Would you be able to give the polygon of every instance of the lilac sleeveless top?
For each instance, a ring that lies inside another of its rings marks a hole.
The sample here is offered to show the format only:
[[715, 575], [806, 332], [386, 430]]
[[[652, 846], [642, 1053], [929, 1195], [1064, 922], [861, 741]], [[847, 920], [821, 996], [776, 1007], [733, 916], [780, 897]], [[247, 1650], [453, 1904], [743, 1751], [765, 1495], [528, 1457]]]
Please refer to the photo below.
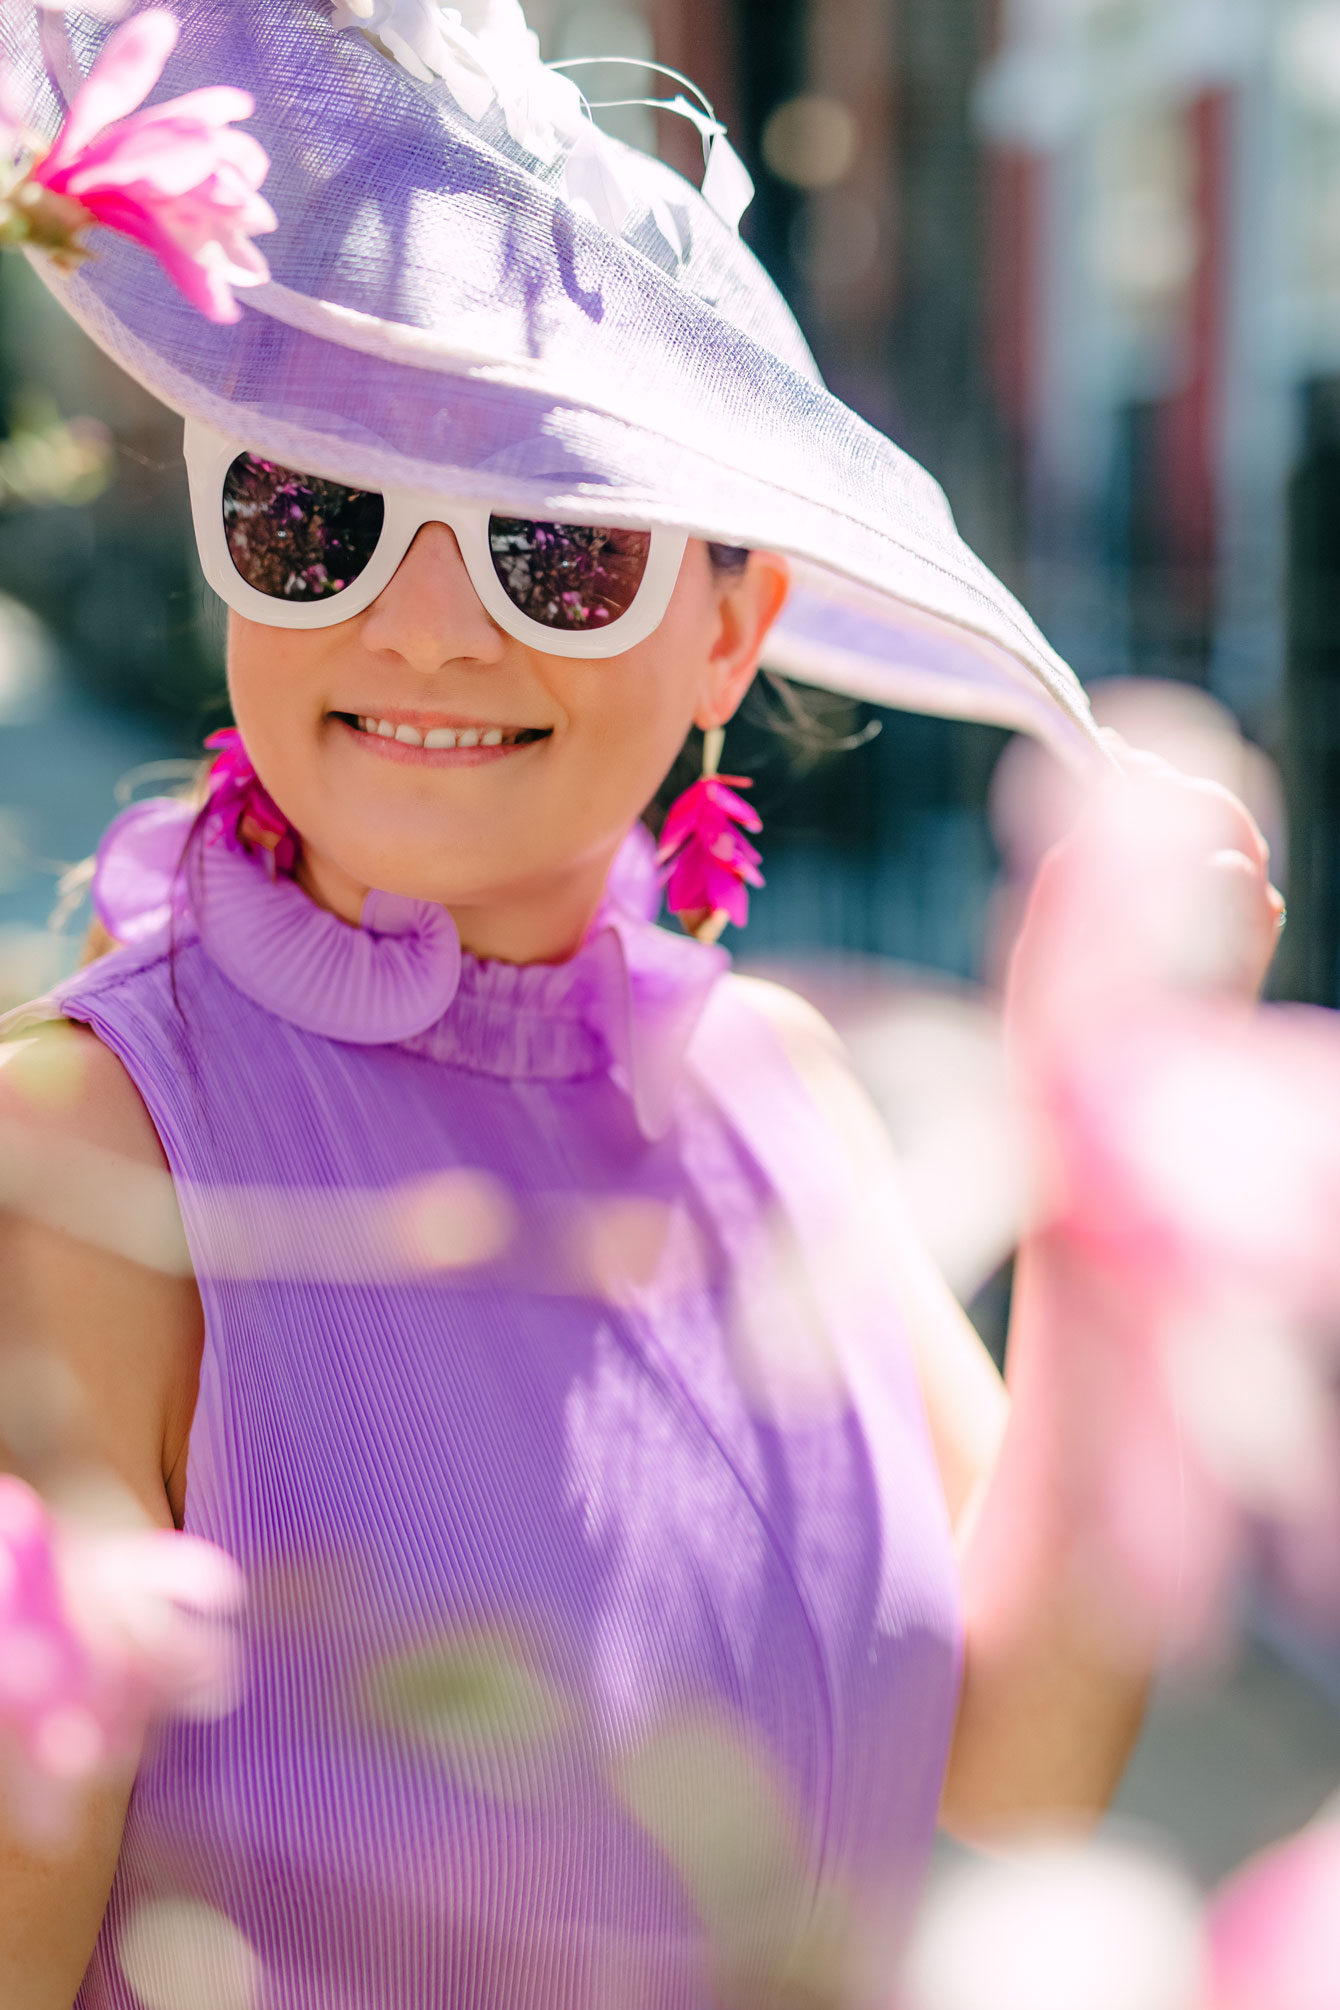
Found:
[[569, 964], [515, 968], [464, 959], [442, 911], [373, 895], [357, 931], [322, 913], [243, 850], [196, 848], [182, 882], [182, 809], [150, 804], [116, 827], [99, 869], [105, 907], [130, 945], [70, 982], [56, 1001], [119, 1054], [145, 1099], [170, 1162], [204, 1306], [207, 1335], [189, 1458], [186, 1527], [231, 1551], [250, 1582], [241, 1698], [220, 1720], [159, 1725], [134, 1788], [115, 1887], [78, 2010], [130, 2010], [179, 1998], [184, 1955], [165, 1926], [222, 1915], [191, 1947], [225, 2000], [268, 2010], [699, 2010], [711, 2005], [845, 2000], [894, 1945], [929, 1854], [957, 1694], [959, 1625], [950, 1534], [900, 1319], [829, 1131], [725, 956], [651, 925], [643, 853], [630, 841], [592, 934]]

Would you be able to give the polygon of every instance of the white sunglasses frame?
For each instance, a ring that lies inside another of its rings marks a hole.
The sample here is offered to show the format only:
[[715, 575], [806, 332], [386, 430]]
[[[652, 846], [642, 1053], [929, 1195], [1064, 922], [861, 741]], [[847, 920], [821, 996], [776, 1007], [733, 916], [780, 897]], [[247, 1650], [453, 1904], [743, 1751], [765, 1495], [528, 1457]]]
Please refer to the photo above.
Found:
[[184, 446], [198, 551], [207, 583], [231, 609], [253, 622], [287, 630], [320, 630], [349, 621], [369, 608], [393, 578], [422, 526], [440, 522], [453, 531], [475, 592], [491, 620], [511, 637], [544, 654], [595, 661], [621, 655], [656, 632], [668, 611], [688, 544], [688, 532], [653, 527], [644, 578], [628, 611], [601, 629], [589, 632], [556, 630], [529, 618], [513, 603], [495, 572], [488, 532], [492, 515], [507, 513], [410, 489], [381, 490], [386, 515], [381, 537], [365, 570], [340, 593], [312, 603], [278, 600], [252, 587], [237, 570], [228, 547], [223, 513], [224, 479], [236, 458], [253, 450], [195, 419], [186, 419]]

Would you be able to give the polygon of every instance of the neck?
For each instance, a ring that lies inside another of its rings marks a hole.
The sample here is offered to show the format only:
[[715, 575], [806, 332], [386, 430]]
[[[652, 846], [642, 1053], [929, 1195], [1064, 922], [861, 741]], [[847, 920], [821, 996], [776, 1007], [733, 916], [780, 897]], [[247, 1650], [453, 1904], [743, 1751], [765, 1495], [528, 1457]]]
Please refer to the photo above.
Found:
[[[499, 899], [444, 903], [457, 928], [463, 950], [480, 960], [517, 964], [562, 963], [575, 954], [588, 933], [600, 905], [613, 856], [612, 852], [584, 862], [559, 878]], [[296, 877], [311, 900], [352, 925], [359, 925], [370, 887], [361, 884], [333, 861], [303, 849]]]

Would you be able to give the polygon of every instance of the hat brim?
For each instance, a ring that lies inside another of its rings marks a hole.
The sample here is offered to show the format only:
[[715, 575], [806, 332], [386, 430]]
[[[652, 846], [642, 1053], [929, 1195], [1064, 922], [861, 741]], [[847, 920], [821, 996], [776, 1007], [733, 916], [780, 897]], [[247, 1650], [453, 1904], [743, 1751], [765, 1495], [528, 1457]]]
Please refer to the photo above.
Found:
[[[253, 130], [272, 157], [266, 192], [282, 222], [266, 246], [275, 281], [244, 296], [240, 323], [219, 328], [190, 308], [142, 249], [104, 231], [92, 235], [93, 257], [73, 276], [39, 259], [45, 281], [98, 344], [159, 398], [280, 461], [369, 486], [404, 484], [535, 516], [598, 513], [609, 524], [667, 524], [716, 541], [779, 550], [794, 562], [797, 587], [772, 639], [768, 660], [785, 674], [878, 703], [990, 721], [1038, 734], [1072, 764], [1105, 759], [1081, 686], [1013, 597], [960, 539], [943, 492], [921, 467], [823, 388], [789, 312], [755, 259], [690, 186], [665, 165], [637, 157], [648, 210], [615, 238], [461, 113], [445, 88], [420, 86], [356, 36], [334, 33], [321, 0], [175, 0], [182, 37], [157, 96], [226, 81], [256, 95]], [[25, 42], [32, 99], [51, 121], [68, 83], [92, 62], [100, 31], [45, 14]], [[23, 52], [7, 11], [3, 33], [13, 63]]]

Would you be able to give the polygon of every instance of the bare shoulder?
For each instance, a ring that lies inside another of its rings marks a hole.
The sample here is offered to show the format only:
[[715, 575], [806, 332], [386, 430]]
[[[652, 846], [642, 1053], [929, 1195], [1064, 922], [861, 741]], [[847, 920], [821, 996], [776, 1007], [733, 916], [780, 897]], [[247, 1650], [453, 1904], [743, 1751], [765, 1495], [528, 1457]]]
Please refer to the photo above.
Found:
[[895, 1172], [893, 1145], [887, 1130], [857, 1074], [841, 1036], [817, 1008], [801, 994], [774, 980], [735, 974], [729, 980], [737, 996], [767, 1021], [786, 1057], [803, 1082], [811, 1098], [839, 1138], [849, 1158], [866, 1172], [876, 1163], [887, 1178]]
[[90, 1029], [58, 1017], [31, 1022], [0, 1044], [0, 1120], [70, 1139], [144, 1166], [167, 1171], [167, 1161], [149, 1113], [124, 1064]]
[[768, 1021], [826, 1123], [840, 1143], [854, 1184], [866, 1202], [881, 1209], [881, 1250], [891, 1275], [916, 1364], [949, 1515], [956, 1525], [965, 1520], [997, 1456], [1008, 1412], [1007, 1397], [997, 1369], [931, 1256], [916, 1227], [894, 1144], [838, 1033], [812, 1004], [781, 984], [752, 978], [734, 977], [739, 993]]
[[799, 1063], [807, 1058], [846, 1062], [846, 1051], [837, 1032], [812, 1003], [793, 990], [773, 980], [733, 973], [729, 980], [736, 994], [769, 1022], [792, 1060]]
[[[66, 1391], [57, 1404], [61, 1429], [32, 1453], [35, 1463], [90, 1460], [115, 1474], [157, 1522], [180, 1519], [184, 1498], [185, 1456], [198, 1378], [204, 1324], [165, 1155], [150, 1116], [125, 1066], [93, 1033], [60, 1020], [26, 1027], [0, 1047], [0, 1240], [8, 1285], [0, 1311], [0, 1345], [13, 1359], [38, 1364], [43, 1386]], [[20, 1445], [9, 1456], [27, 1468], [28, 1455]]]

